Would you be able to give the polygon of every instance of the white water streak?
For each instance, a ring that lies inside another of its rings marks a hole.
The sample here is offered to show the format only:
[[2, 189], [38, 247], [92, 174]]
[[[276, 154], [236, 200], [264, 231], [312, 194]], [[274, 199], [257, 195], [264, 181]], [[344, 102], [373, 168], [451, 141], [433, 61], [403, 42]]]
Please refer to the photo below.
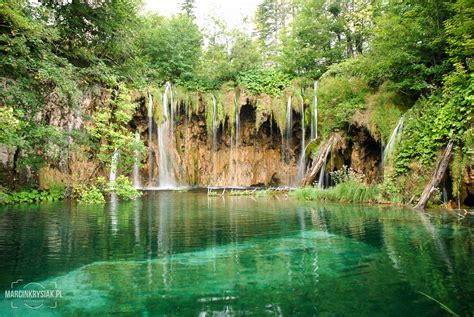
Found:
[[[138, 150], [135, 150], [134, 155], [133, 175], [133, 186], [136, 188], [141, 188], [140, 173], [139, 166], [140, 154]], [[138, 132], [136, 134], [136, 140], [137, 146], [140, 141], [140, 136]]]
[[167, 82], [163, 96], [163, 120], [158, 125], [157, 134], [159, 154], [159, 167], [158, 184], [160, 188], [172, 188], [176, 186], [174, 171], [170, 161], [170, 146], [171, 130], [172, 119], [170, 115], [170, 109], [168, 99], [168, 95], [171, 90], [171, 83]]

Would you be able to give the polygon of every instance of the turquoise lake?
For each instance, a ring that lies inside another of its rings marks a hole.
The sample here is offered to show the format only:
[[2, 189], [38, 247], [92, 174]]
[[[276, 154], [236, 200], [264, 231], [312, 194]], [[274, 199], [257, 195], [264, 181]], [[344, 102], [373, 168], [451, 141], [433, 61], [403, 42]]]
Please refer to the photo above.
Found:
[[[451, 213], [441, 210], [422, 212], [401, 208], [354, 205], [307, 203], [288, 198], [208, 197], [204, 191], [149, 191], [136, 202], [111, 202], [103, 206], [78, 206], [70, 202], [0, 207], [0, 282], [2, 293], [0, 300], [0, 316], [105, 316], [109, 315], [158, 316], [410, 316], [449, 316], [454, 313], [464, 316], [474, 316], [474, 219], [459, 219]], [[59, 289], [63, 297], [45, 300], [42, 306], [36, 309], [26, 306], [24, 300], [5, 298], [5, 293], [19, 278], [13, 289], [21, 289], [27, 282]]]

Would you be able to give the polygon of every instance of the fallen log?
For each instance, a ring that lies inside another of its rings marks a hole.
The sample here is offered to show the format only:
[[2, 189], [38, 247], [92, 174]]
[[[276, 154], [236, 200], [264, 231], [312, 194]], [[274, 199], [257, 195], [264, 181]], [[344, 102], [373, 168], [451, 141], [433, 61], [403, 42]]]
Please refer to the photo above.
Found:
[[333, 134], [326, 143], [321, 145], [316, 158], [313, 162], [311, 169], [307, 173], [305, 178], [301, 186], [304, 187], [311, 185], [315, 180], [324, 163], [326, 162], [326, 159], [332, 147], [337, 140], [338, 139], [337, 134]]
[[424, 210], [432, 194], [443, 178], [445, 174], [447, 168], [452, 155], [453, 144], [450, 140], [444, 151], [442, 155], [438, 161], [435, 171], [430, 181], [425, 188], [418, 203], [414, 208]]

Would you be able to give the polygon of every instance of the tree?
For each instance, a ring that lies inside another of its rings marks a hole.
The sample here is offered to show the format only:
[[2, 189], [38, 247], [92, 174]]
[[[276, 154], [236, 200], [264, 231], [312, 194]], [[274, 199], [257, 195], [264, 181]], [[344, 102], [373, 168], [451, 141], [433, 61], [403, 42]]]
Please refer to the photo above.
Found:
[[207, 82], [213, 89], [217, 89], [226, 81], [236, 81], [238, 74], [251, 68], [255, 68], [261, 64], [261, 57], [258, 51], [258, 45], [250, 36], [238, 30], [229, 31], [224, 21], [218, 18], [212, 18], [213, 23], [210, 28], [206, 31], [206, 40], [207, 44], [201, 59], [198, 75], [202, 82]]
[[139, 3], [138, 0], [86, 1], [74, 0], [68, 1], [46, 0], [39, 2], [45, 7], [51, 10], [53, 22], [60, 34], [60, 40], [57, 44], [71, 63], [80, 67], [85, 67], [97, 62], [97, 58], [108, 65], [115, 65], [119, 62], [129, 60], [134, 56], [133, 46], [133, 31], [137, 29], [138, 18], [137, 13]]
[[280, 43], [280, 39], [279, 36], [281, 31], [286, 27], [290, 20], [290, 14], [292, 11], [291, 1], [285, 0], [264, 0], [257, 8], [255, 16], [255, 23], [257, 32], [257, 36], [260, 42], [262, 54], [270, 65], [273, 61], [272, 58], [278, 54], [278, 47]]
[[194, 12], [195, 6], [195, 0], [184, 0], [181, 4], [181, 11], [187, 15], [189, 17], [193, 19], [195, 18]]
[[140, 47], [147, 61], [149, 68], [148, 75], [150, 80], [157, 80], [162, 81], [192, 78], [198, 64], [201, 53], [202, 35], [198, 27], [191, 18], [185, 15], [180, 15], [167, 19], [154, 15], [145, 18], [144, 23], [140, 37]]
[[282, 53], [279, 59], [279, 63], [285, 71], [291, 74], [299, 76], [306, 76], [316, 78], [320, 77], [326, 70], [329, 65], [339, 62], [345, 57], [345, 46], [343, 39], [345, 29], [342, 8], [339, 2], [335, 2], [330, 4], [323, 0], [304, 0], [299, 3], [295, 17], [292, 24], [290, 33], [282, 36]]
[[[474, 7], [471, 0], [458, 0], [449, 6], [453, 13], [451, 17], [445, 21], [445, 29], [448, 36], [447, 40], [449, 45], [447, 51], [454, 63], [460, 63], [466, 68], [473, 68], [472, 61], [474, 54], [474, 36], [472, 31], [474, 30]], [[471, 65], [468, 65], [470, 61]]]
[[411, 0], [402, 3], [392, 2], [380, 7], [378, 16], [376, 17], [372, 43], [369, 52], [359, 61], [363, 64], [362, 75], [373, 85], [378, 85], [385, 81], [393, 81], [393, 88], [398, 89], [414, 100], [421, 94], [427, 94], [439, 88], [442, 83], [443, 74], [447, 73], [450, 69], [446, 54], [447, 38], [443, 26], [450, 13], [444, 2], [434, 1]]
[[238, 31], [234, 31], [232, 35], [232, 45], [229, 58], [230, 62], [230, 70], [232, 74], [232, 78], [235, 79], [238, 73], [246, 71], [250, 69], [262, 67], [262, 59], [261, 55], [258, 50], [258, 46], [257, 42], [248, 35], [242, 32]]

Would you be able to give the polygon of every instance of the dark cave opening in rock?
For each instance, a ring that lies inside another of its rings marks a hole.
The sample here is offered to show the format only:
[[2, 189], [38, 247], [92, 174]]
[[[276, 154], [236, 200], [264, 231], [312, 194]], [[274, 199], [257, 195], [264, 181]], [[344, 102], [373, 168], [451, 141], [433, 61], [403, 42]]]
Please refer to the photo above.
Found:
[[325, 187], [334, 186], [334, 180], [330, 173], [341, 169], [345, 166], [352, 169], [356, 173], [367, 183], [371, 183], [382, 180], [383, 174], [381, 169], [382, 151], [382, 145], [374, 139], [365, 127], [351, 126], [348, 130], [342, 133], [342, 138], [333, 146], [323, 167], [325, 175], [321, 176], [321, 170], [316, 177], [316, 181]]

